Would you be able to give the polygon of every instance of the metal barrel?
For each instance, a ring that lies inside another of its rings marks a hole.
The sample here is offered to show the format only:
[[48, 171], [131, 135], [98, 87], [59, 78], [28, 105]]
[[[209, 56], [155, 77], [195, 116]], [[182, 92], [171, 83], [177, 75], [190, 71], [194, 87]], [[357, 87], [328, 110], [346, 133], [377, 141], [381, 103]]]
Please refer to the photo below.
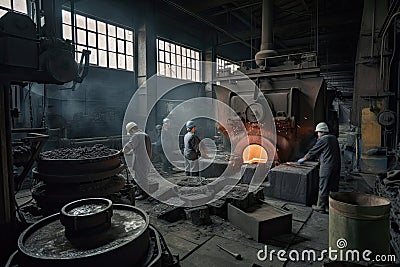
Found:
[[390, 252], [390, 226], [389, 222], [390, 206], [390, 201], [384, 198], [373, 195], [349, 192], [338, 192], [330, 194], [329, 201], [329, 245], [331, 249], [338, 250], [338, 253], [343, 252], [343, 255], [347, 255], [351, 256], [351, 251], [358, 250], [361, 259], [363, 251], [370, 250], [372, 253], [368, 256], [372, 258], [375, 255], [383, 254], [388, 255]]

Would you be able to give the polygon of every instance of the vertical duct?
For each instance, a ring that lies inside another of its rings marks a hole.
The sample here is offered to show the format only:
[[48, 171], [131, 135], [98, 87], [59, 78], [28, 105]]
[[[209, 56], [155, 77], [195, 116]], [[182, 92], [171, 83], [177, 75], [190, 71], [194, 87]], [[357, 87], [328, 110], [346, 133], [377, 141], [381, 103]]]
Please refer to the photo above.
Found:
[[262, 22], [261, 41], [261, 45], [260, 50], [255, 56], [256, 63], [259, 67], [264, 68], [265, 66], [265, 59], [278, 53], [273, 49], [273, 0], [263, 0], [262, 5]]

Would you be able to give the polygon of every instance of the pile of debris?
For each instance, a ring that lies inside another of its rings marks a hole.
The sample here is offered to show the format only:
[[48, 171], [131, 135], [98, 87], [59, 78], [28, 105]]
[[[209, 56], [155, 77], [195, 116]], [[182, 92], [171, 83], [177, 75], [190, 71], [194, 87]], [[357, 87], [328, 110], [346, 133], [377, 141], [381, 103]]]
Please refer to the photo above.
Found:
[[393, 170], [383, 174], [378, 175], [375, 184], [375, 194], [387, 198], [391, 202], [390, 223], [390, 227], [391, 243], [396, 253], [397, 257], [400, 257], [400, 170]]
[[88, 147], [68, 148], [60, 148], [40, 153], [40, 159], [46, 160], [55, 159], [59, 160], [60, 159], [90, 159], [106, 157], [114, 155], [116, 152], [115, 150], [100, 144], [96, 144], [96, 145]]

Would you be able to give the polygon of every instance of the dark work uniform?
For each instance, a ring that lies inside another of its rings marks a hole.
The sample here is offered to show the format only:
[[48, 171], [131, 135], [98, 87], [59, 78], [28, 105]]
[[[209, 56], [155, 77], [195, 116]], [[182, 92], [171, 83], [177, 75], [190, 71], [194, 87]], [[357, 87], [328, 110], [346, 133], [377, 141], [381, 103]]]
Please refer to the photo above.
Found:
[[305, 157], [307, 159], [317, 157], [320, 163], [320, 169], [319, 174], [320, 178], [319, 183], [319, 204], [326, 206], [328, 205], [329, 192], [338, 192], [341, 165], [340, 152], [339, 144], [336, 136], [329, 134], [325, 134], [318, 138], [318, 139], [314, 146], [309, 150]]
[[186, 175], [193, 176], [199, 176], [199, 164], [198, 160], [200, 156], [200, 152], [199, 148], [200, 140], [194, 133], [190, 132], [189, 132], [185, 134], [184, 139], [184, 149], [185, 165], [185, 169]]

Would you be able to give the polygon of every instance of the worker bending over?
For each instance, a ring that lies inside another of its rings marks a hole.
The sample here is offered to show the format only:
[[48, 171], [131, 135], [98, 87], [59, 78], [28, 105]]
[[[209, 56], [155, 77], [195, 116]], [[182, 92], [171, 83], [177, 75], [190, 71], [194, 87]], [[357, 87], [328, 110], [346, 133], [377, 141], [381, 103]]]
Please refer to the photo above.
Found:
[[315, 131], [318, 135], [317, 141], [304, 157], [298, 160], [299, 165], [300, 164], [307, 160], [318, 157], [320, 163], [319, 178], [319, 196], [317, 205], [312, 206], [313, 210], [324, 213], [329, 211], [329, 207], [328, 203], [329, 199], [329, 192], [338, 192], [341, 165], [340, 150], [337, 137], [329, 133], [329, 128], [325, 122], [321, 122], [316, 127]]

